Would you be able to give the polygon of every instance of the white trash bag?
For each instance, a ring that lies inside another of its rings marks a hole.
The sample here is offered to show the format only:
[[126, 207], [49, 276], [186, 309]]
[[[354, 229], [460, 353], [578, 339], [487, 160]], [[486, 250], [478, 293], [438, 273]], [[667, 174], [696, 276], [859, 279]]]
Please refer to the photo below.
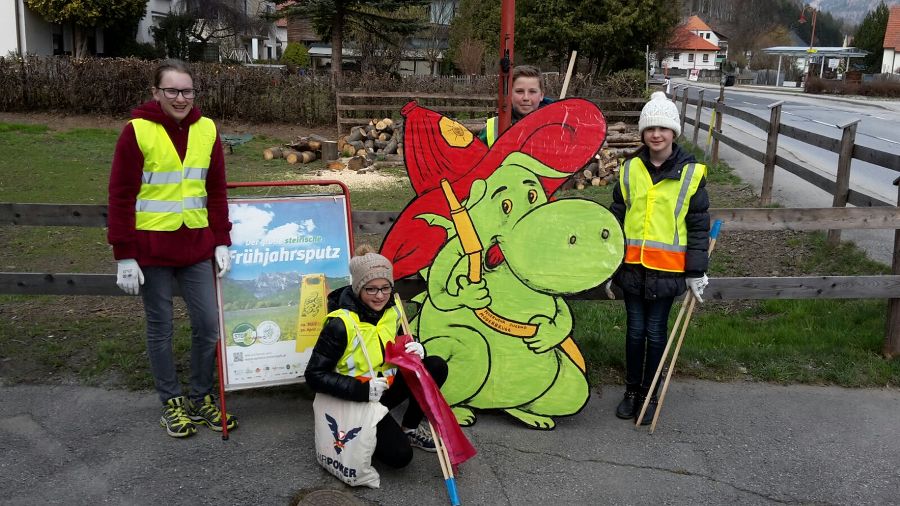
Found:
[[366, 486], [379, 489], [380, 483], [380, 476], [371, 463], [376, 444], [376, 425], [388, 412], [388, 408], [378, 402], [357, 402], [344, 400], [325, 394], [317, 393], [313, 405], [315, 420], [315, 442], [318, 463], [324, 468], [350, 486]]

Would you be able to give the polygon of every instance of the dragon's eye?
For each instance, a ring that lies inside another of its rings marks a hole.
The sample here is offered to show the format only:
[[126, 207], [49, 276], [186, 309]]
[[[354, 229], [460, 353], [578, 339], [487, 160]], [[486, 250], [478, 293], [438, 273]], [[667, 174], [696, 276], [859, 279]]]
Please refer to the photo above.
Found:
[[538, 195], [537, 190], [533, 189], [530, 189], [528, 193], [528, 199], [529, 203], [533, 204], [537, 201]]
[[502, 210], [505, 214], [509, 215], [512, 209], [512, 201], [508, 199], [504, 199], [501, 204]]

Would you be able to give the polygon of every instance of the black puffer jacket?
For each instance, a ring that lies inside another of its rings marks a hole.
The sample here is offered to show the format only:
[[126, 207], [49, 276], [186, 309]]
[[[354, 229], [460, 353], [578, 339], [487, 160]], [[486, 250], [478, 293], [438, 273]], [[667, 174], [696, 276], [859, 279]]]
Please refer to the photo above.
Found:
[[[313, 390], [351, 401], [368, 401], [368, 385], [351, 376], [344, 375], [336, 372], [336, 367], [347, 347], [347, 332], [343, 321], [339, 318], [328, 318], [315, 346], [305, 371], [306, 382]], [[361, 321], [375, 325], [387, 310], [395, 305], [392, 298], [382, 311], [374, 311], [363, 303], [348, 285], [330, 293], [328, 297], [328, 312], [338, 309], [346, 309], [358, 315]]]
[[[706, 272], [708, 265], [708, 251], [710, 222], [708, 193], [705, 188], [706, 177], [701, 182], [695, 194], [691, 197], [685, 221], [688, 234], [685, 273], [675, 273], [649, 269], [639, 264], [623, 264], [612, 279], [627, 293], [639, 295], [651, 300], [660, 297], [673, 297], [681, 294], [686, 290], [685, 277], [700, 277]], [[697, 161], [693, 155], [681, 149], [677, 144], [673, 144], [673, 153], [657, 170], [649, 159], [649, 152], [645, 145], [636, 155], [650, 172], [654, 184], [666, 178], [679, 180], [683, 169], [686, 165]], [[626, 208], [619, 181], [613, 189], [613, 203], [609, 210], [624, 224]]]

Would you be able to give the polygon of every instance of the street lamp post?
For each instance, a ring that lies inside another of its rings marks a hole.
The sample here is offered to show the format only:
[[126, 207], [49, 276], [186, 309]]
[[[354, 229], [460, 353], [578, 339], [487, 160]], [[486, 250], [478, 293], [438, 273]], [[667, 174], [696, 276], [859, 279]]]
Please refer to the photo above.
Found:
[[816, 51], [813, 47], [814, 45], [815, 29], [816, 25], [817, 9], [816, 9], [810, 5], [804, 5], [803, 9], [798, 20], [798, 23], [805, 23], [806, 19], [804, 15], [807, 9], [812, 10], [812, 20], [810, 40], [809, 47], [807, 51], [807, 63], [806, 78], [804, 81], [804, 89], [806, 89], [811, 74], [812, 56]]

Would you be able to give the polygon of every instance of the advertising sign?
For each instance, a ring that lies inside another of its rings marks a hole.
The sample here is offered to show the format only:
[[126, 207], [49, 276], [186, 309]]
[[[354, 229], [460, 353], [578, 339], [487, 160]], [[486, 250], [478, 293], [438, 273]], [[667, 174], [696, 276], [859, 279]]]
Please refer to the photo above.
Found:
[[699, 77], [700, 71], [699, 69], [691, 69], [690, 71], [689, 78], [688, 76], [689, 81], [697, 81]]
[[229, 199], [229, 214], [233, 224], [231, 254], [232, 268], [218, 284], [223, 378], [226, 390], [302, 382], [304, 372], [326, 314], [326, 299], [329, 292], [349, 284], [349, 233], [345, 197], [340, 195], [267, 198]]

